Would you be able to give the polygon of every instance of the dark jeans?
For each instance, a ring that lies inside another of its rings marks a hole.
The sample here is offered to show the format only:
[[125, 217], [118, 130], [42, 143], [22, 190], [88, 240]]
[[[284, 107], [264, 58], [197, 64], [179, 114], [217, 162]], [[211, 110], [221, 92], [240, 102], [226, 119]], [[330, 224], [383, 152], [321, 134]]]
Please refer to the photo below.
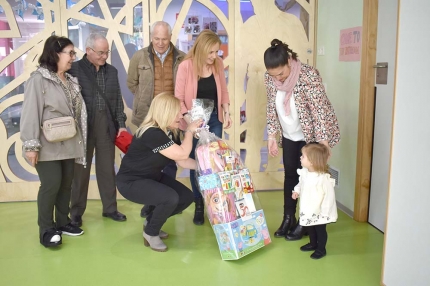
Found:
[[174, 179], [176, 178], [177, 169], [177, 165], [175, 161], [170, 161], [172, 162], [168, 163], [162, 171], [165, 174]]
[[[208, 123], [209, 127], [209, 131], [215, 134], [217, 137], [222, 138], [222, 132], [223, 128], [222, 124], [219, 120], [218, 117], [218, 112], [214, 110], [211, 115]], [[195, 198], [201, 198], [202, 196], [197, 185], [195, 170], [190, 170], [190, 181], [193, 193]], [[189, 157], [193, 159], [195, 159], [195, 151], [198, 140], [198, 139], [194, 138], [193, 140], [193, 144], [191, 152]]]
[[326, 229], [327, 224], [320, 224], [322, 225], [318, 225], [308, 226], [306, 227], [308, 231], [310, 240], [310, 244], [313, 246], [317, 246], [317, 250], [321, 251], [322, 253], [326, 253], [326, 245], [328, 237], [328, 235]]
[[282, 144], [283, 152], [284, 174], [285, 172], [284, 185], [284, 215], [295, 215], [296, 212], [297, 200], [292, 199], [292, 192], [294, 188], [298, 183], [299, 179], [299, 175], [297, 173], [297, 169], [301, 168], [300, 158], [301, 156], [301, 148], [307, 143], [304, 141], [292, 141], [283, 137]]
[[[40, 186], [37, 198], [39, 231], [41, 236], [48, 230], [54, 228], [58, 228], [68, 224], [71, 220], [68, 218], [69, 210], [69, 205], [71, 193], [71, 187], [74, 171], [74, 159], [65, 159], [67, 160], [47, 161], [39, 161], [35, 166], [37, 172], [40, 180]], [[55, 223], [54, 220], [54, 209], [55, 211]]]
[[162, 174], [161, 179], [158, 181], [150, 179], [144, 179], [128, 182], [117, 181], [117, 187], [122, 196], [128, 200], [136, 203], [154, 206], [155, 208], [151, 214], [147, 218], [148, 223], [145, 228], [145, 233], [151, 236], [158, 236], [161, 228], [169, 217], [183, 211], [185, 209], [193, 202], [193, 196], [190, 190], [185, 186], [179, 182], [165, 174]]

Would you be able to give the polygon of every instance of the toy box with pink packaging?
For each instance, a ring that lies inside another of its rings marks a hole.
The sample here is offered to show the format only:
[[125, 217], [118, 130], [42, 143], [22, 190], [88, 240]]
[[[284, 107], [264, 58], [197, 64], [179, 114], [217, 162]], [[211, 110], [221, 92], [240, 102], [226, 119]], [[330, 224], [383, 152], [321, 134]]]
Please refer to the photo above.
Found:
[[223, 260], [233, 260], [238, 259], [270, 243], [271, 239], [268, 230], [266, 220], [253, 184], [249, 170], [245, 167], [239, 155], [221, 139], [210, 133], [202, 131], [196, 148], [197, 172], [197, 182], [204, 200], [206, 213], [214, 231]]

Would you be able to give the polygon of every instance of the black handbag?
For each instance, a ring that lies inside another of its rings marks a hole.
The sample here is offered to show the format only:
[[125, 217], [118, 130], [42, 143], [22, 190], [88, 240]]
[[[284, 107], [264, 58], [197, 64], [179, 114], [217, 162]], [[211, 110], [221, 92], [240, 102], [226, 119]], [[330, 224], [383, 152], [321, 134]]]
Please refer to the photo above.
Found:
[[90, 79], [93, 80], [95, 88], [96, 88], [104, 100], [106, 105], [107, 106], [109, 111], [107, 114], [108, 124], [109, 134], [111, 139], [113, 143], [115, 143], [119, 128], [119, 124], [115, 117], [113, 112], [105, 95], [105, 94], [98, 85], [97, 83], [97, 79], [95, 77], [88, 69], [82, 61], [78, 61], [81, 68]]

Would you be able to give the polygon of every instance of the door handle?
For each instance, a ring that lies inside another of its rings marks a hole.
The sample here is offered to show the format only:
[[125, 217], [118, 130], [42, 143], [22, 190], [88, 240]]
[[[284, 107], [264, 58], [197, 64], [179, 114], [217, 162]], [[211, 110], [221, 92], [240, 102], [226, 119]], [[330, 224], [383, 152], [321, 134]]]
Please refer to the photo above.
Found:
[[373, 64], [373, 68], [376, 68], [376, 84], [387, 84], [388, 70], [388, 62], [379, 62], [374, 65]]
[[374, 68], [388, 68], [388, 63], [383, 63], [385, 64], [377, 64], [372, 67]]

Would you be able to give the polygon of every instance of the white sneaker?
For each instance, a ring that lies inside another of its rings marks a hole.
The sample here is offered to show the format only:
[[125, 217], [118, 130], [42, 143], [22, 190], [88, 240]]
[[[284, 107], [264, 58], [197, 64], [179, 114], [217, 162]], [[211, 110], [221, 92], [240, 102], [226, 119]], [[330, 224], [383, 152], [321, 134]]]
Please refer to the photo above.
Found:
[[59, 235], [54, 235], [50, 240], [51, 243], [56, 243], [60, 241], [61, 240], [61, 236]]

